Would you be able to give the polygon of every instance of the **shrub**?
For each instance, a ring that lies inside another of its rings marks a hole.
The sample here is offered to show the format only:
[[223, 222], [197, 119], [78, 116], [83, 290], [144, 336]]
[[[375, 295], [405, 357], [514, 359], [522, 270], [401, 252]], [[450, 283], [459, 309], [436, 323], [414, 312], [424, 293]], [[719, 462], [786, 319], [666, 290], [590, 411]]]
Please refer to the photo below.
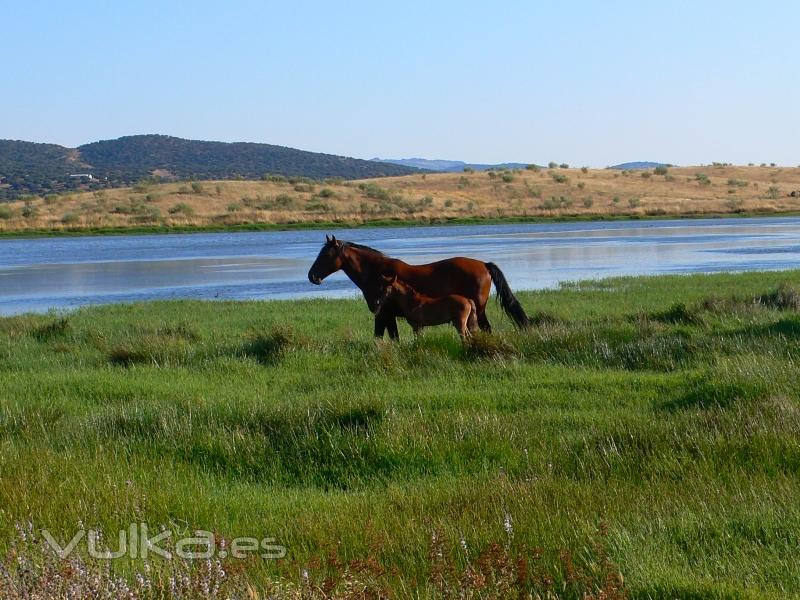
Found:
[[202, 194], [204, 193], [204, 189], [203, 185], [199, 182], [192, 182], [191, 185], [192, 192], [196, 194]]
[[470, 167], [464, 167], [463, 170], [464, 173], [474, 173], [474, 168]]
[[381, 200], [389, 200], [391, 196], [390, 191], [374, 183], [369, 183], [367, 184], [360, 184], [359, 187], [364, 193], [365, 197]]
[[711, 182], [707, 175], [706, 175], [702, 173], [699, 173], [695, 175], [695, 180], [701, 185], [707, 186], [711, 185]]
[[80, 218], [79, 214], [73, 212], [69, 212], [64, 214], [61, 220], [63, 224], [74, 224], [79, 222]]
[[563, 208], [569, 208], [573, 203], [572, 199], [567, 197], [562, 196], [557, 198], [554, 196], [546, 200], [541, 204], [540, 208], [548, 210]]
[[551, 177], [556, 183], [565, 184], [569, 183], [569, 179], [570, 178], [565, 175], [558, 173], [553, 172], [555, 173], [551, 173]]
[[275, 183], [287, 183], [287, 179], [284, 175], [270, 174], [264, 174], [261, 179], [264, 181], [267, 181]]
[[0, 219], [5, 220], [11, 219], [14, 215], [14, 211], [10, 207], [6, 206], [0, 206]]
[[541, 196], [541, 190], [537, 188], [533, 187], [528, 184], [528, 182], [525, 182], [525, 185], [527, 193], [529, 197], [540, 198]]
[[306, 202], [305, 208], [307, 211], [314, 212], [324, 213], [333, 212], [333, 208], [331, 205], [316, 198], [314, 198]]
[[630, 198], [628, 202], [629, 207], [631, 208], [635, 208], [641, 206], [641, 202], [639, 198]]
[[169, 214], [175, 215], [179, 215], [190, 216], [194, 215], [194, 209], [189, 205], [183, 202], [179, 202], [173, 206], [168, 210]]
[[314, 191], [314, 186], [311, 184], [300, 183], [293, 186], [294, 191], [301, 193], [306, 193]]
[[274, 206], [278, 208], [289, 209], [295, 206], [295, 200], [291, 195], [284, 193], [277, 195], [274, 199]]
[[744, 200], [734, 198], [726, 200], [725, 205], [728, 209], [733, 211], [738, 212], [742, 211], [743, 201]]
[[514, 180], [514, 176], [510, 173], [504, 173], [502, 176], [502, 181], [506, 183], [510, 183]]
[[135, 208], [134, 213], [135, 215], [134, 222], [148, 222], [157, 220], [161, 218], [161, 213], [158, 207], [140, 205]]
[[569, 164], [565, 163], [562, 163], [558, 166], [563, 169], [567, 169], [569, 168]]
[[487, 170], [487, 174], [490, 179], [493, 179], [497, 177], [497, 175], [493, 170], [489, 170], [488, 172]]
[[452, 199], [448, 199], [444, 202], [444, 206], [447, 208], [449, 208], [453, 206], [453, 204], [454, 204]]
[[641, 173], [641, 177], [645, 179], [649, 179], [651, 177], [651, 173], [646, 171], [645, 171]]
[[589, 169], [587, 168], [589, 167], [583, 166], [585, 167], [581, 167], [581, 171], [583, 174], [587, 174]]
[[734, 178], [729, 178], [727, 182], [728, 185], [734, 187], [747, 187], [749, 184], [749, 182], [744, 180], [738, 180]]
[[612, 200], [612, 201], [614, 204], [618, 204], [620, 202], [620, 198], [618, 196], [614, 196]]
[[322, 188], [317, 195], [322, 198], [332, 198], [336, 196], [335, 192], [329, 188]]
[[548, 163], [548, 168], [550, 169], [554, 169], [558, 167], [558, 163], [552, 161]]
[[654, 174], [659, 175], [667, 175], [668, 171], [667, 167], [665, 166], [658, 166], [653, 169]]
[[231, 213], [240, 211], [241, 209], [241, 205], [237, 203], [229, 203], [226, 208], [227, 212]]
[[27, 219], [30, 218], [35, 218], [38, 214], [38, 209], [29, 202], [31, 201], [27, 201], [23, 207], [21, 211], [21, 216]]
[[783, 282], [775, 291], [759, 296], [755, 299], [757, 304], [780, 310], [800, 310], [800, 293], [793, 287]]
[[525, 168], [530, 171], [534, 172], [538, 172], [540, 171], [540, 167], [538, 165], [534, 164], [528, 164]]
[[593, 198], [591, 197], [585, 197], [583, 201], [583, 206], [586, 208], [591, 208], [593, 205]]
[[777, 199], [780, 195], [780, 189], [776, 186], [773, 185], [768, 188], [766, 195], [767, 198], [773, 199]]
[[581, 181], [577, 183], [577, 187], [582, 190], [585, 188], [585, 183]]

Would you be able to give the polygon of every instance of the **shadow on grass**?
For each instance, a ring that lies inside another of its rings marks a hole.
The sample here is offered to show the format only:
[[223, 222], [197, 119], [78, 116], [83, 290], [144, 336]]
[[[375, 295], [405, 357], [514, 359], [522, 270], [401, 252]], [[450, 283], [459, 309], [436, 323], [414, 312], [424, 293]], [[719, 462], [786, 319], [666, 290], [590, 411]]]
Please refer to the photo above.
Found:
[[243, 354], [254, 359], [261, 364], [266, 365], [275, 365], [295, 344], [295, 340], [296, 336], [292, 330], [288, 328], [276, 328], [269, 332], [265, 333], [258, 333], [251, 336], [251, 338], [244, 343], [241, 349]]
[[742, 401], [750, 401], [759, 397], [763, 391], [759, 385], [753, 382], [711, 380], [707, 377], [696, 379], [688, 384], [677, 397], [662, 403], [659, 408], [669, 412], [696, 409], [705, 410], [718, 408], [723, 409], [729, 408]]
[[739, 334], [747, 336], [755, 336], [760, 337], [767, 336], [771, 337], [778, 336], [782, 336], [788, 338], [800, 338], [800, 317], [794, 318], [785, 318], [769, 324], [763, 325], [753, 325], [744, 327], [738, 331]]

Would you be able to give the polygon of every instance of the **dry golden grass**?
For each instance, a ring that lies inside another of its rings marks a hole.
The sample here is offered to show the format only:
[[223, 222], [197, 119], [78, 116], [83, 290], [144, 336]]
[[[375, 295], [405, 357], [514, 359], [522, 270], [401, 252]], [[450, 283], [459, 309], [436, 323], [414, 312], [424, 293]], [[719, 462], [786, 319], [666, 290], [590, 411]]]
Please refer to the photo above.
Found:
[[297, 180], [257, 181], [217, 181], [140, 185], [134, 187], [32, 199], [0, 205], [0, 231], [165, 226], [221, 226], [260, 223], [279, 224], [341, 221], [359, 223], [385, 219], [410, 220], [531, 217], [591, 217], [724, 214], [731, 213], [772, 213], [800, 211], [800, 197], [792, 197], [791, 191], [800, 196], [800, 168], [717, 166], [670, 168], [666, 175], [647, 171], [624, 172], [601, 169], [552, 169], [420, 175], [344, 182], [312, 182]]

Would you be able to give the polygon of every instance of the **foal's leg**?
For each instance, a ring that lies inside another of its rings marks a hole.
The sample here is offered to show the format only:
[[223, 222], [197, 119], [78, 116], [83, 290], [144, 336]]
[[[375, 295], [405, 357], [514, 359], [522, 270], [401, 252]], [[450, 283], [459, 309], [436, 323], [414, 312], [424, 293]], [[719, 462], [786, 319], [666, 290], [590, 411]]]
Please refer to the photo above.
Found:
[[460, 320], [457, 327], [460, 336], [463, 342], [468, 338], [472, 336], [467, 325], [468, 319], [465, 314]]
[[477, 309], [474, 303], [470, 301], [470, 309], [467, 320], [467, 328], [470, 334], [476, 331], [478, 327], [477, 316]]
[[381, 311], [375, 316], [374, 323], [374, 334], [376, 338], [383, 338], [384, 332], [388, 330], [389, 338], [395, 340], [399, 338], [399, 334], [396, 320], [394, 315], [386, 315]]

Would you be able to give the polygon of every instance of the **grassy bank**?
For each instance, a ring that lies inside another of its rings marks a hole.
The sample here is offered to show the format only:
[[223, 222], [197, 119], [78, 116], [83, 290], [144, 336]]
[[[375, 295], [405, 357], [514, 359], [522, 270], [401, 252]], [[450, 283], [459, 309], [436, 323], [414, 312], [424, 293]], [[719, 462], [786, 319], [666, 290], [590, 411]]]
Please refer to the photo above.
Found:
[[149, 225], [105, 227], [38, 229], [23, 229], [12, 231], [0, 231], [0, 239], [88, 236], [178, 234], [197, 233], [224, 233], [274, 231], [353, 229], [375, 227], [416, 227], [458, 225], [489, 225], [613, 221], [683, 219], [777, 217], [791, 217], [800, 216], [799, 211], [762, 211], [746, 212], [741, 211], [733, 213], [677, 214], [673, 215], [629, 215], [607, 216], [596, 215], [537, 217], [469, 217], [393, 219], [376, 219], [357, 221], [338, 220], [334, 221], [326, 220], [282, 223], [256, 223], [217, 225]]
[[520, 220], [644, 218], [797, 213], [800, 209], [800, 168], [715, 166], [629, 172], [603, 169], [573, 168], [528, 169], [459, 173], [435, 173], [356, 181], [313, 181], [298, 177], [265, 176], [261, 181], [217, 181], [162, 183], [144, 181], [133, 187], [37, 197], [0, 204], [0, 235], [25, 235], [81, 232], [96, 233], [257, 229], [436, 223], [505, 222]]
[[797, 593], [800, 570], [800, 391], [796, 376], [800, 345], [800, 271], [776, 273], [615, 279], [520, 295], [537, 326], [520, 334], [492, 308], [496, 333], [463, 348], [450, 329], [433, 329], [414, 340], [404, 325], [400, 344], [376, 343], [370, 338], [371, 318], [363, 302], [314, 300], [289, 302], [172, 302], [87, 308], [65, 316], [47, 315], [0, 318], [0, 539], [7, 550], [18, 537], [14, 524], [29, 522], [69, 539], [79, 522], [114, 533], [136, 520], [177, 531], [210, 530], [227, 539], [239, 535], [276, 537], [289, 551], [282, 561], [224, 560], [230, 581], [277, 585], [284, 595], [307, 588], [385, 590], [396, 597], [457, 595], [460, 590], [544, 590], [569, 598], [599, 591], [637, 598], [785, 598]]

